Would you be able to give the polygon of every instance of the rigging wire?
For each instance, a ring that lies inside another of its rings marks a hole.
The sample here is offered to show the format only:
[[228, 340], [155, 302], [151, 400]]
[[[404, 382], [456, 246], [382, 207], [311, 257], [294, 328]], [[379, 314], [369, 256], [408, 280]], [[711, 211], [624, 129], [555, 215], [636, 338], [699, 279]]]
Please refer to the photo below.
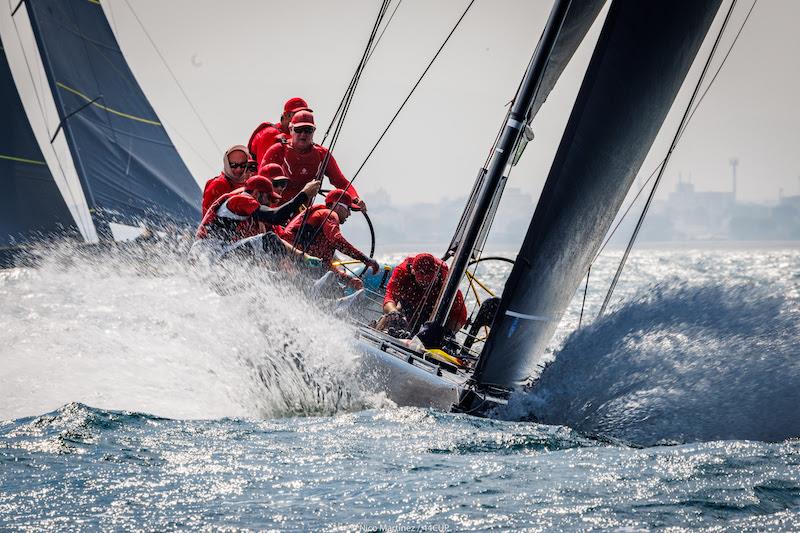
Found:
[[[397, 11], [402, 3], [402, 0], [399, 0], [380, 34], [376, 40], [374, 45], [367, 58], [367, 61], [369, 61], [382, 38], [392, 21]], [[389, 1], [389, 6], [391, 3]]]
[[[720, 64], [693, 109], [689, 115], [683, 128], [680, 132], [678, 139], [682, 137], [693, 117], [721, 71], [725, 63], [733, 49], [734, 44], [743, 30], [758, 0], [755, 0], [751, 6], [731, 45], [729, 47]], [[606, 238], [593, 260], [592, 264], [598, 259], [621, 224], [636, 202], [647, 185], [665, 163], [667, 159], [663, 159], [656, 166], [640, 188], [620, 218], [615, 226]]]
[[[699, 93], [704, 80], [729, 21], [738, 0], [733, 0], [723, 22], [720, 30], [716, 38], [711, 51], [702, 71], [680, 123], [655, 180], [627, 246], [622, 258], [613, 278], [598, 315], [602, 316], [608, 305], [631, 250], [651, 204], [668, 162], [687, 124], [688, 119], [691, 115], [694, 103]], [[739, 32], [731, 45], [733, 47], [741, 32]]]
[[129, 2], [129, 0], [123, 0], [129, 9], [159, 57], [183, 96], [206, 133], [213, 144], [219, 152], [223, 151], [203, 119], [202, 118], [183, 87], [179, 81], [158, 47], [145, 27], [138, 15]]
[[[393, 11], [380, 34], [372, 45], [367, 44], [370, 49], [366, 57], [365, 64], [370, 60], [382, 37], [387, 29], [399, 7], [403, 0], [399, 0]], [[345, 99], [347, 93], [346, 91], [342, 98], [326, 131], [320, 144], [324, 145], [333, 126], [337, 121], [344, 105]], [[391, 0], [384, 0], [384, 2], [381, 9], [388, 8], [391, 4]], [[352, 84], [355, 80], [356, 73], [350, 83]], [[379, 17], [384, 16], [379, 13]]]
[[[460, 24], [476, 0], [471, 0], [464, 11], [455, 24], [402, 103], [370, 151], [353, 176], [349, 179], [345, 190], [351, 186], [375, 150], [413, 94]], [[312, 236], [311, 243], [315, 240], [330, 216], [331, 212], [329, 211], [322, 223]], [[324, 175], [324, 171], [330, 156], [330, 147], [329, 151], [322, 163], [318, 176], [318, 180]], [[308, 216], [308, 210], [307, 210], [297, 235], [299, 236], [306, 224]], [[370, 42], [371, 42], [381, 22], [377, 21]], [[363, 64], [368, 56], [368, 52], [370, 45], [369, 42], [362, 61]], [[346, 114], [349, 103], [352, 99], [352, 93], [349, 99], [342, 114]], [[331, 146], [335, 143], [338, 133], [335, 133]], [[354, 83], [357, 83], [360, 76], [359, 72], [358, 77], [354, 76]], [[386, 9], [382, 9], [380, 17], [385, 14]], [[385, 1], [384, 7], [388, 9], [388, 5]], [[291, 247], [295, 247], [294, 241]], [[355, 88], [353, 85], [353, 93]], [[343, 115], [341, 121], [343, 123]]]
[[[321, 182], [324, 178], [326, 169], [332, 155], [332, 151], [337, 141], [362, 72], [366, 65], [366, 61], [374, 43], [377, 32], [392, 0], [384, 0], [377, 16], [362, 56], [343, 97], [332, 125], [335, 124], [334, 131], [330, 144], [314, 179]], [[292, 251], [296, 248], [298, 238], [303, 235], [311, 209], [306, 209], [299, 229], [292, 243]], [[329, 211], [326, 216], [309, 241], [314, 242], [333, 211]], [[350, 180], [345, 190], [349, 187], [352, 180]]]
[[471, 0], [466, 8], [420, 76], [387, 125], [353, 176], [349, 181], [348, 186], [356, 179], [388, 131], [426, 75], [454, 33], [476, 0]]
[[582, 318], [583, 318], [588, 288], [591, 271], [591, 264], [590, 264], [587, 272], [586, 279], [581, 309], [579, 320], [578, 328], [580, 328], [582, 323]]

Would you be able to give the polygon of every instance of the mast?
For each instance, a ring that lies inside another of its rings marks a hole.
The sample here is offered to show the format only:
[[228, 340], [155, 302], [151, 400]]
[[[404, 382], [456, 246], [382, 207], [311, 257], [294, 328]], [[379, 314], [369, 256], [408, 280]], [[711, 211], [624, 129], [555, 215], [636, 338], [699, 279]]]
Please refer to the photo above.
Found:
[[446, 284], [437, 301], [432, 322], [442, 329], [456, 296], [461, 279], [464, 275], [485, 220], [489, 212], [496, 191], [502, 182], [502, 178], [511, 158], [520, 135], [526, 126], [527, 118], [545, 71], [551, 53], [570, 6], [570, 0], [556, 0], [542, 35], [518, 90], [502, 133], [494, 151], [471, 215], [455, 255]]
[[482, 393], [501, 394], [522, 386], [535, 372], [559, 322], [580, 284], [671, 108], [722, 0], [615, 0], [611, 5], [525, 238], [503, 292], [502, 299], [473, 376], [473, 386], [460, 400], [459, 409], [471, 410], [480, 404]]

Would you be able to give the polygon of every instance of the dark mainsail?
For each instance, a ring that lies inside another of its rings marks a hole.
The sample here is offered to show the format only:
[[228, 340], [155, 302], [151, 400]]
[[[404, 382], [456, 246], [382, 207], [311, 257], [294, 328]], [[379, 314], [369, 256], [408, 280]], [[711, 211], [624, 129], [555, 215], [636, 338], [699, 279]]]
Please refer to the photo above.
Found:
[[615, 0], [611, 6], [542, 193], [514, 267], [505, 287], [501, 304], [474, 375], [478, 387], [516, 388], [531, 376], [555, 329], [601, 243], [645, 158], [679, 90], [720, 5], [721, 0]]
[[86, 0], [26, 0], [26, 6], [61, 122], [95, 223], [105, 236], [108, 221], [136, 225], [142, 220], [157, 224], [167, 222], [194, 224], [199, 217], [200, 191], [127, 65], [99, 3]]
[[0, 248], [24, 244], [54, 235], [77, 234], [73, 219], [45, 162], [26, 115], [9, 67], [4, 48], [0, 41], [0, 97], [3, 103], [3, 124], [0, 130], [0, 178], [3, 192], [0, 196]]

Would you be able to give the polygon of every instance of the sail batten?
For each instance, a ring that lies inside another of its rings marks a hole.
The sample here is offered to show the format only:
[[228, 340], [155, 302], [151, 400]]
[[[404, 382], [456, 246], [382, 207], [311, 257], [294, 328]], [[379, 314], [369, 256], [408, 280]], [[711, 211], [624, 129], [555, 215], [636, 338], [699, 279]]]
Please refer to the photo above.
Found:
[[611, 6], [517, 260], [505, 287], [501, 304], [475, 373], [477, 386], [512, 389], [522, 385], [535, 371], [558, 323], [587, 270], [642, 164], [671, 107], [720, 5], [722, 0], [650, 0], [646, 2], [631, 0], [615, 0]]

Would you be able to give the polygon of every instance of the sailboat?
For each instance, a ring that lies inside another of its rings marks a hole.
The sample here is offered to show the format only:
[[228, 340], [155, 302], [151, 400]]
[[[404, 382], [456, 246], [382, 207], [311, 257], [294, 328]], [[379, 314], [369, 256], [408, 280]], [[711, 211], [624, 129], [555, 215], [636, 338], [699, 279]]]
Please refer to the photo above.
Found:
[[[511, 392], [523, 386], [536, 369], [559, 322], [619, 210], [678, 93], [720, 7], [721, 0], [675, 2], [666, 0], [647, 1], [612, 0], [559, 146], [523, 242], [505, 286], [487, 338], [472, 369], [442, 363], [430, 351], [412, 348], [403, 342], [366, 327], [359, 328], [357, 345], [383, 372], [387, 392], [397, 403], [477, 414], [506, 401]], [[478, 255], [492, 220], [509, 168], [516, 162], [530, 137], [526, 129], [605, 2], [557, 0], [522, 80], [486, 168], [480, 171], [448, 253], [454, 260], [430, 323], [442, 328], [468, 265]]]
[[6, 128], [0, 149], [0, 172], [9, 194], [3, 198], [4, 208], [0, 213], [1, 247], [17, 248], [56, 233], [79, 236], [84, 243], [113, 242], [117, 229], [147, 227], [155, 229], [195, 224], [199, 218], [199, 189], [128, 66], [98, 1], [25, 0], [0, 11], [0, 35], [3, 45], [3, 61], [0, 80], [12, 127]]
[[[460, 366], [366, 326], [357, 327], [356, 342], [368, 365], [373, 364], [390, 398], [400, 404], [476, 413], [502, 402], [532, 376], [557, 325], [615, 217], [673, 103], [720, 6], [722, 0], [668, 1], [612, 0], [546, 182], [482, 348], [471, 367]], [[74, 224], [87, 243], [111, 238], [112, 223], [136, 225], [146, 221], [196, 221], [199, 190], [130, 71], [97, 1], [26, 0], [1, 17], [0, 34], [9, 53], [9, 67], [21, 94], [34, 94], [34, 100], [21, 102], [42, 153], [21, 158], [45, 162]], [[479, 256], [501, 198], [507, 175], [531, 139], [529, 126], [603, 7], [606, 0], [557, 0], [520, 84], [486, 168], [481, 168], [446, 256], [453, 257], [450, 273], [431, 322], [442, 325], [469, 264]]]

